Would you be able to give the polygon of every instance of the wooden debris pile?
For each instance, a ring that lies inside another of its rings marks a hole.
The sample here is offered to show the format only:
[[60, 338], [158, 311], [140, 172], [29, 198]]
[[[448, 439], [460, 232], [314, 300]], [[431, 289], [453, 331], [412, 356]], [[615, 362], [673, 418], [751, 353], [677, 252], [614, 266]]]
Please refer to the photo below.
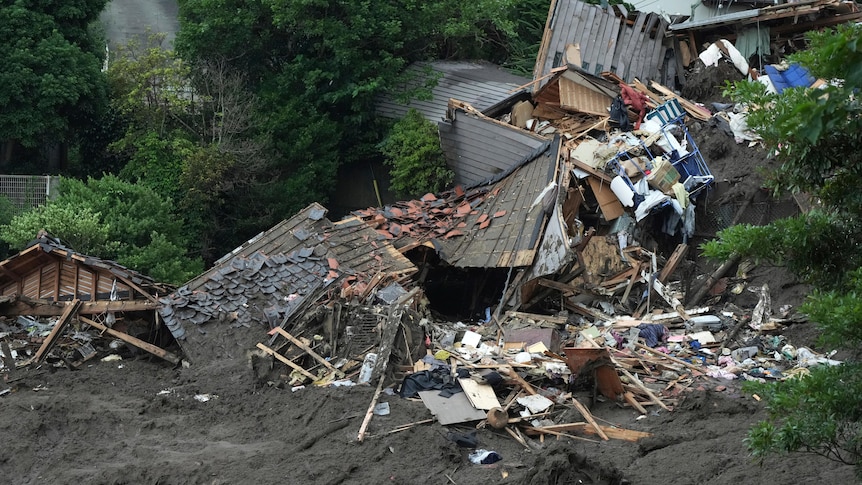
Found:
[[35, 317], [21, 315], [14, 319], [0, 316], [0, 367], [10, 372], [22, 367], [45, 364], [73, 369], [94, 358], [121, 359], [145, 352], [173, 364], [178, 364], [181, 358], [175, 353], [164, 349], [150, 342], [153, 332], [151, 324], [145, 320], [136, 320], [114, 317], [109, 320], [105, 314], [84, 316], [80, 312], [82, 304], [81, 300], [74, 300], [65, 304], [63, 313], [56, 317]]
[[0, 298], [0, 366], [9, 372], [22, 366], [47, 364], [74, 368], [93, 358], [110, 354], [128, 355], [144, 352], [175, 364], [179, 363], [178, 354], [164, 349], [172, 347], [173, 339], [160, 323], [156, 314], [159, 296], [168, 293], [173, 287], [158, 283], [148, 277], [110, 261], [78, 253], [43, 230], [28, 247], [0, 263], [0, 287], [4, 296]]
[[[340, 386], [374, 382], [388, 373], [399, 372], [400, 362], [412, 362], [412, 353], [421, 351], [424, 333], [421, 327], [422, 320], [417, 311], [421, 293], [417, 287], [408, 292], [396, 284], [377, 290], [371, 298], [374, 304], [368, 305], [357, 302], [333, 301], [326, 305], [319, 306], [314, 318], [307, 318], [295, 321], [286, 319], [270, 331], [268, 340], [255, 344], [260, 353], [253, 360], [253, 366], [260, 380], [280, 381], [292, 387], [312, 384], [320, 386], [331, 385]], [[278, 362], [287, 366], [287, 374], [275, 366]], [[260, 360], [264, 356], [270, 356], [273, 360]]]

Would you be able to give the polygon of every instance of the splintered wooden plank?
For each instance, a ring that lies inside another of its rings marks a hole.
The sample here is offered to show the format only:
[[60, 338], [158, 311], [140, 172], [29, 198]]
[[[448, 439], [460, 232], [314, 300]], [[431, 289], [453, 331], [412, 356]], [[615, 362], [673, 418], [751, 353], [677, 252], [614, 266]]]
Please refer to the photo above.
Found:
[[256, 346], [261, 350], [274, 357], [283, 363], [287, 365], [312, 380], [316, 380], [318, 377], [303, 368], [272, 349], [268, 347], [262, 343], [258, 343]]
[[639, 412], [644, 415], [648, 413], [641, 403], [636, 399], [634, 395], [631, 391], [624, 392], [624, 398], [627, 403], [633, 407]]
[[[634, 441], [651, 436], [650, 433], [639, 431], [613, 427], [609, 426], [599, 425], [604, 433], [609, 437], [615, 439], [619, 439], [627, 441]], [[597, 433], [593, 429], [591, 424], [587, 423], [569, 423], [567, 424], [551, 425], [533, 429], [539, 432], [555, 432], [578, 431], [593, 434]]]
[[660, 282], [665, 283], [669, 277], [673, 274], [679, 264], [685, 257], [688, 251], [689, 247], [686, 243], [680, 243], [676, 248], [662, 270], [658, 278]]
[[597, 21], [601, 24], [594, 38], [594, 43], [592, 48], [590, 64], [590, 72], [597, 75], [604, 69], [603, 62], [606, 53], [607, 43], [607, 39], [610, 33], [612, 25], [616, 19], [612, 16], [608, 15], [606, 10], [602, 9], [597, 14]]
[[487, 384], [481, 384], [470, 378], [459, 378], [458, 380], [466, 396], [474, 408], [486, 411], [500, 406], [499, 401], [492, 387]]
[[647, 75], [652, 78], [658, 78], [661, 71], [661, 66], [664, 60], [664, 56], [663, 41], [668, 23], [661, 17], [654, 41], [652, 53], [650, 55], [650, 62], [653, 69], [651, 72], [646, 72]]
[[703, 121], [708, 121], [711, 116], [711, 114], [708, 109], [701, 107], [690, 101], [680, 96], [676, 95], [673, 91], [657, 82], [653, 81], [650, 86], [663, 95], [673, 99], [677, 99], [687, 113], [694, 117]]
[[[581, 46], [587, 46], [589, 43], [589, 37], [591, 28], [592, 28], [596, 13], [597, 10], [600, 10], [600, 7], [586, 4], [584, 7], [585, 9], [582, 13], [581, 19], [584, 21], [579, 29], [579, 33], [576, 38]], [[590, 54], [587, 52], [581, 52], [586, 55]]]
[[612, 63], [615, 57], [615, 53], [618, 47], [617, 43], [618, 41], [622, 21], [613, 14], [612, 7], [608, 6], [608, 21], [610, 28], [606, 43], [603, 47], [605, 54], [602, 64], [605, 71], [612, 71], [613, 69]]
[[160, 358], [177, 365], [180, 361], [178, 356], [157, 346], [144, 341], [128, 334], [108, 327], [85, 317], [79, 317], [80, 320], [96, 328], [101, 331]]
[[574, 405], [578, 411], [590, 425], [592, 425], [597, 434], [605, 441], [609, 440], [609, 438], [602, 428], [595, 420], [593, 416], [587, 408], [575, 398], [573, 396], [572, 401]]
[[336, 374], [339, 377], [343, 377], [343, 372], [336, 368], [328, 361], [317, 353], [307, 345], [280, 327], [276, 327], [268, 333], [271, 335], [278, 333], [287, 339], [292, 343], [301, 349], [325, 367]]
[[579, 1], [572, 1], [573, 7], [570, 11], [568, 18], [561, 19], [569, 24], [558, 25], [559, 34], [557, 34], [558, 42], [564, 45], [570, 43], [579, 44], [580, 38], [579, 34], [583, 28], [585, 20], [582, 16], [588, 6], [586, 3]]
[[68, 324], [79, 307], [81, 303], [77, 298], [66, 304], [65, 309], [59, 319], [50, 333], [46, 338], [31, 361], [33, 363], [39, 363], [45, 358], [47, 354], [56, 342], [57, 339]]
[[652, 47], [652, 43], [650, 37], [650, 31], [654, 28], [660, 17], [658, 14], [651, 14], [647, 16], [648, 20], [645, 25], [642, 33], [636, 32], [635, 35], [639, 36], [637, 44], [633, 49], [632, 58], [631, 71], [627, 79], [631, 79], [635, 77], [644, 76], [645, 68], [647, 64], [644, 53], [648, 50], [652, 52], [647, 46]]
[[602, 14], [604, 10], [599, 6], [592, 6], [593, 16], [591, 23], [587, 26], [586, 35], [586, 48], [585, 55], [583, 58], [582, 67], [589, 72], [595, 72], [595, 61], [599, 31], [602, 27], [601, 20]]
[[629, 36], [622, 54], [625, 58], [626, 71], [622, 72], [618, 71], [617, 73], [625, 80], [631, 79], [634, 75], [631, 71], [632, 65], [635, 61], [632, 54], [641, 38], [641, 31], [649, 14], [643, 12], [639, 12], [633, 28], [629, 32]]

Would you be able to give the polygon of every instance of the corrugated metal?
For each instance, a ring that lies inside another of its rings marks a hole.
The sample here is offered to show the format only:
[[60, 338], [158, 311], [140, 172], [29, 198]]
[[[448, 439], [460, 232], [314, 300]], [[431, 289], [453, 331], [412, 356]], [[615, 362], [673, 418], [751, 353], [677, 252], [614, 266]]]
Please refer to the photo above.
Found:
[[[546, 32], [539, 52], [533, 79], [539, 79], [548, 75], [553, 68], [563, 65], [567, 44], [579, 44], [581, 54], [581, 66], [585, 71], [597, 75], [604, 71], [610, 71], [629, 81], [636, 76], [643, 80], [657, 77], [663, 57], [662, 47], [667, 23], [659, 14], [642, 12], [637, 14], [630, 26], [624, 14], [619, 16], [614, 11], [615, 7], [604, 7], [587, 4], [579, 0], [557, 0], [550, 30]], [[544, 79], [534, 85], [533, 90], [537, 91], [548, 79]]]
[[523, 162], [526, 157], [548, 143], [548, 139], [505, 124], [460, 110], [455, 110], [453, 121], [438, 123], [442, 148], [448, 165], [455, 173], [454, 183], [470, 187], [489, 180], [510, 169], [517, 163]]
[[421, 85], [430, 77], [439, 76], [437, 84], [432, 90], [432, 98], [427, 100], [413, 100], [406, 104], [399, 103], [396, 93], [380, 97], [376, 105], [376, 111], [378, 115], [389, 118], [402, 118], [411, 107], [416, 109], [427, 119], [433, 122], [445, 120], [448, 102], [451, 97], [468, 103], [481, 111], [516, 94], [517, 88], [530, 82], [529, 78], [515, 75], [496, 65], [486, 62], [448, 61], [438, 61], [431, 63], [414, 63], [407, 70], [416, 75], [416, 79], [401, 89], [408, 89]]

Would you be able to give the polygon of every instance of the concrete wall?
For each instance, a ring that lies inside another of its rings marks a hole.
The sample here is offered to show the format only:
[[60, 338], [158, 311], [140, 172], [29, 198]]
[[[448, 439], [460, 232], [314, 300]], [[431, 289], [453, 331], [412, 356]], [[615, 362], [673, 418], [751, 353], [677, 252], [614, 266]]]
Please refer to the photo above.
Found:
[[177, 0], [112, 0], [107, 5], [101, 17], [111, 49], [118, 45], [124, 44], [136, 37], [146, 35], [148, 29], [154, 32], [162, 32], [166, 34], [166, 41], [171, 45], [179, 28]]

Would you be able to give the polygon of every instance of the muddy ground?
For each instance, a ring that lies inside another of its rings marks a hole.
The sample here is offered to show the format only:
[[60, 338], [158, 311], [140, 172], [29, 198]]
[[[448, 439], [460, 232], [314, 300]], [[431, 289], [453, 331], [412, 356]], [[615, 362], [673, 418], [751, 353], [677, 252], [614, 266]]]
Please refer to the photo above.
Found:
[[[607, 401], [594, 402], [591, 410], [597, 419], [623, 428], [649, 432], [652, 436], [636, 442], [589, 439], [532, 439], [529, 450], [501, 431], [490, 428], [478, 430], [479, 448], [496, 451], [503, 459], [493, 465], [472, 465], [466, 451], [446, 438], [449, 431], [466, 432], [476, 427], [421, 424], [402, 432], [388, 433], [398, 426], [432, 417], [422, 402], [384, 394], [381, 401], [390, 403], [391, 415], [373, 417], [364, 443], [355, 440], [375, 389], [367, 386], [299, 389], [257, 383], [247, 362], [229, 359], [205, 367], [175, 368], [157, 360], [141, 357], [112, 362], [92, 361], [75, 371], [47, 366], [4, 374], [4, 387], [13, 391], [0, 397], [0, 471], [3, 483], [208, 484], [260, 483], [317, 484], [625, 484], [750, 484], [854, 483], [852, 468], [809, 454], [774, 455], [761, 462], [751, 458], [744, 442], [749, 426], [767, 416], [763, 404], [741, 389], [740, 380], [699, 379], [676, 398], [671, 412], [655, 408], [643, 419], [635, 410]], [[690, 127], [716, 177], [730, 187], [720, 201], [744, 200], [761, 190], [756, 168], [770, 165], [763, 152], [741, 145], [708, 123], [696, 123]], [[786, 304], [799, 306], [807, 289], [779, 268], [758, 266], [748, 272], [748, 286], [770, 284], [774, 309]], [[818, 349], [813, 323], [796, 323], [779, 331], [791, 344]], [[745, 290], [741, 295], [712, 297], [718, 307], [730, 301], [743, 308], [753, 308], [758, 296]], [[698, 260], [695, 250], [690, 266], [704, 273], [711, 263]], [[581, 421], [580, 415], [556, 416], [559, 422]]]
[[[491, 465], [473, 465], [467, 458], [468, 450], [460, 449], [445, 437], [449, 431], [470, 431], [470, 426], [417, 425], [410, 430], [388, 434], [394, 427], [431, 418], [423, 403], [385, 394], [380, 401], [390, 403], [391, 415], [373, 417], [363, 444], [355, 441], [374, 390], [368, 386], [292, 389], [264, 386], [255, 389], [250, 368], [230, 364], [221, 367], [178, 369], [144, 358], [114, 362], [96, 362], [77, 371], [53, 368], [18, 371], [10, 384], [15, 391], [0, 398], [0, 475], [5, 483], [206, 484], [260, 483], [369, 484], [624, 484], [740, 484], [853, 483], [852, 469], [809, 454], [774, 456], [762, 463], [752, 460], [743, 442], [748, 427], [765, 416], [763, 404], [740, 390], [739, 381], [699, 380], [680, 396], [672, 412], [655, 411], [640, 420], [637, 412], [610, 402], [598, 402], [591, 408], [596, 418], [619, 427], [650, 432], [652, 436], [638, 442], [561, 439], [534, 440], [528, 450], [504, 433], [490, 428], [478, 430], [479, 447], [499, 453], [503, 460]], [[786, 328], [787, 337], [811, 338], [808, 323]], [[580, 421], [580, 416], [560, 416], [562, 422]]]

